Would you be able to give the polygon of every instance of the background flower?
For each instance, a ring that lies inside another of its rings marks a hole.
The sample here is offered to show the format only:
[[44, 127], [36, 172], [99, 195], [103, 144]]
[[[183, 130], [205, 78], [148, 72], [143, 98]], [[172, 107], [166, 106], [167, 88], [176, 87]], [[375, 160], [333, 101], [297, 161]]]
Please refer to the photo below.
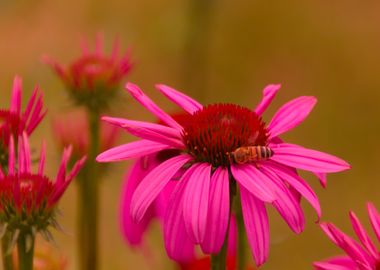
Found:
[[[315, 262], [314, 266], [316, 270], [376, 270], [380, 269], [380, 254], [378, 249], [372, 240], [355, 214], [351, 210], [350, 215], [351, 223], [356, 235], [360, 242], [358, 242], [338, 229], [336, 226], [331, 223], [325, 223], [321, 224], [321, 228], [334, 244], [341, 248], [346, 254], [345, 256], [340, 256], [334, 257], [322, 262]], [[375, 234], [378, 241], [380, 241], [380, 215], [372, 203], [368, 203], [367, 207], [369, 219]]]

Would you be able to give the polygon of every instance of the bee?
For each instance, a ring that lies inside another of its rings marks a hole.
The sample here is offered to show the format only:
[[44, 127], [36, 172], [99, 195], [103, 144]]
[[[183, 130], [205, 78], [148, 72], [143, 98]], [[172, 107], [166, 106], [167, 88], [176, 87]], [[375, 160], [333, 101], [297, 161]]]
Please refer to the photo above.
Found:
[[273, 156], [274, 153], [272, 149], [268, 147], [264, 146], [248, 146], [244, 147], [240, 147], [235, 150], [234, 151], [229, 153], [230, 159], [234, 162], [238, 164], [244, 164], [250, 162], [258, 161], [262, 160], [266, 160]]

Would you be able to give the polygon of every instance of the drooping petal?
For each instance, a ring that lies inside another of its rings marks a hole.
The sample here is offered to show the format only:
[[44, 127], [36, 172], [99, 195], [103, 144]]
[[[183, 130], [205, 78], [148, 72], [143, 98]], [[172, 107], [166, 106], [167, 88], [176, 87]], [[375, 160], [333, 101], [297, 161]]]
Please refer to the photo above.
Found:
[[227, 169], [220, 167], [216, 169], [211, 178], [210, 192], [210, 196], [209, 209], [208, 214], [205, 239], [201, 245], [202, 251], [207, 254], [215, 254], [219, 252], [223, 244], [225, 239], [229, 221], [230, 211], [229, 181], [229, 174]]
[[188, 182], [186, 188], [184, 192], [184, 202], [183, 213], [185, 225], [187, 231], [190, 238], [194, 243], [199, 244], [203, 242], [205, 236], [208, 219], [208, 215], [210, 191], [211, 166], [207, 163], [198, 163], [194, 165], [194, 170], [187, 181]]
[[17, 75], [14, 79], [13, 86], [11, 101], [10, 107], [10, 111], [15, 113], [19, 115], [21, 111], [21, 101], [22, 85], [22, 81], [20, 77], [18, 76]]
[[169, 149], [170, 146], [154, 142], [147, 140], [139, 140], [141, 141], [136, 141], [112, 148], [98, 155], [96, 159], [99, 162], [108, 162], [126, 160], [148, 155], [165, 149]]
[[315, 270], [354, 270], [358, 269], [356, 264], [350, 257], [346, 256], [336, 256], [338, 257], [334, 257], [322, 262], [317, 262], [313, 263]]
[[165, 248], [167, 252], [169, 257], [174, 260], [181, 262], [186, 262], [191, 261], [194, 257], [194, 245], [191, 241], [187, 234], [183, 217], [183, 205], [184, 191], [186, 187], [189, 176], [192, 175], [194, 168], [190, 167], [180, 180], [174, 190], [170, 198], [164, 221], [164, 236]]
[[379, 255], [377, 250], [363, 226], [357, 217], [354, 212], [350, 211], [349, 215], [350, 215], [351, 222], [354, 230], [359, 239], [363, 245], [369, 253], [375, 260], [379, 260]]
[[371, 203], [367, 203], [367, 210], [369, 215], [370, 221], [371, 224], [376, 236], [380, 242], [380, 215], [373, 204]]
[[189, 113], [192, 114], [196, 111], [202, 109], [203, 107], [202, 105], [193, 99], [186, 95], [168, 86], [161, 84], [156, 85], [156, 87], [159, 91], [165, 95], [166, 97]]
[[284, 133], [289, 130], [295, 127], [303, 121], [309, 114], [315, 105], [317, 101], [316, 97], [308, 96], [302, 96], [297, 98], [290, 101], [282, 106], [276, 113], [268, 125], [268, 129], [270, 134], [270, 139]]
[[134, 98], [148, 110], [152, 113], [159, 119], [160, 119], [165, 123], [170, 126], [178, 130], [182, 130], [182, 128], [172, 117], [157, 106], [149, 97], [144, 94], [140, 88], [136, 85], [131, 83], [127, 83], [125, 87], [129, 92], [132, 96]]
[[141, 244], [143, 235], [152, 217], [151, 213], [152, 211], [151, 206], [147, 211], [147, 213], [141, 221], [140, 223], [134, 223], [130, 214], [130, 209], [132, 197], [134, 192], [140, 183], [142, 179], [146, 176], [149, 171], [144, 168], [144, 158], [138, 158], [131, 166], [129, 172], [125, 175], [124, 180], [120, 202], [120, 227], [123, 235], [128, 243], [133, 246], [137, 246]]
[[265, 87], [263, 91], [263, 97], [259, 104], [256, 106], [255, 110], [254, 110], [257, 115], [261, 116], [270, 104], [271, 102], [274, 98], [276, 94], [281, 87], [281, 84], [270, 84]]
[[244, 186], [239, 183], [243, 216], [249, 244], [255, 261], [258, 266], [262, 265], [266, 260], [269, 254], [269, 226], [268, 217], [265, 206], [263, 202], [255, 198]]
[[270, 179], [269, 179], [263, 174], [253, 166], [248, 164], [242, 165], [232, 165], [231, 170], [232, 174], [238, 183], [245, 187], [248, 191], [261, 200], [267, 202], [273, 202], [276, 198], [275, 194], [271, 188], [272, 184]]
[[309, 171], [327, 173], [343, 171], [348, 169], [351, 167], [348, 163], [341, 159], [332, 155], [322, 152], [289, 144], [282, 146], [282, 144], [278, 144], [276, 148], [272, 148], [274, 154], [270, 159], [288, 166]]
[[305, 181], [300, 177], [292, 170], [287, 167], [280, 164], [269, 161], [265, 162], [262, 169], [264, 170], [268, 169], [285, 181], [291, 186], [299, 192], [313, 207], [317, 213], [319, 221], [321, 215], [321, 209], [319, 201], [317, 196], [313, 190], [306, 181]]
[[321, 223], [321, 227], [328, 237], [339, 247], [343, 250], [356, 262], [361, 264], [364, 268], [372, 269], [374, 261], [358, 243], [350, 237], [341, 231], [331, 223]]
[[[272, 203], [275, 208], [283, 218], [290, 228], [297, 234], [302, 232], [304, 228], [305, 221], [302, 209], [301, 210], [300, 204], [294, 197], [290, 190], [288, 189], [277, 175], [269, 171], [263, 171], [267, 176], [267, 177], [271, 179], [276, 187], [275, 191], [276, 193], [276, 200]], [[263, 170], [263, 168], [260, 169]]]
[[133, 220], [137, 223], [142, 219], [146, 211], [153, 201], [171, 179], [183, 165], [187, 162], [191, 160], [191, 157], [187, 155], [179, 155], [165, 161], [151, 171], [142, 181], [135, 191], [132, 198], [131, 205], [131, 213]]

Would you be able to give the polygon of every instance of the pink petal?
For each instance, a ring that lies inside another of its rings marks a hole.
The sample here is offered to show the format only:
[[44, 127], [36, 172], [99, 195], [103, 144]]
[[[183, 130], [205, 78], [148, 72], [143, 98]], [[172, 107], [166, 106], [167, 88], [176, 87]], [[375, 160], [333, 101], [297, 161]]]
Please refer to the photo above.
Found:
[[17, 113], [19, 116], [21, 109], [21, 101], [22, 85], [22, 81], [20, 77], [18, 76], [17, 75], [14, 79], [13, 86], [11, 102], [10, 107], [10, 111], [13, 112]]
[[40, 155], [40, 159], [38, 169], [38, 174], [43, 175], [44, 173], [45, 162], [46, 156], [46, 143], [44, 140], [42, 143]]
[[268, 169], [269, 170], [280, 177], [282, 179], [295, 189], [313, 206], [318, 215], [318, 221], [321, 216], [321, 209], [319, 201], [317, 196], [313, 190], [308, 184], [307, 182], [300, 177], [293, 171], [287, 167], [279, 164], [274, 163], [270, 161], [263, 163], [262, 170]]
[[181, 179], [171, 195], [167, 211], [165, 216], [164, 223], [164, 235], [165, 247], [169, 257], [174, 260], [182, 262], [187, 262], [193, 260], [194, 256], [194, 246], [187, 235], [185, 224], [183, 218], [183, 205], [184, 191], [186, 187], [188, 180], [189, 176], [192, 175], [193, 167], [188, 169], [188, 170]]
[[274, 154], [270, 159], [288, 166], [309, 171], [326, 173], [333, 172], [337, 172], [349, 169], [350, 165], [343, 160], [332, 155], [318, 151], [297, 146], [297, 145], [286, 144], [284, 147], [282, 144], [278, 144], [276, 148], [272, 148]]
[[145, 177], [137, 188], [133, 195], [131, 203], [131, 213], [133, 220], [137, 223], [142, 219], [146, 211], [151, 204], [157, 196], [171, 179], [183, 165], [187, 162], [191, 160], [191, 157], [186, 155], [179, 155], [165, 161], [155, 168]]
[[125, 87], [133, 97], [148, 110], [152, 113], [159, 119], [160, 119], [169, 126], [170, 126], [178, 130], [182, 130], [182, 128], [172, 117], [157, 106], [149, 97], [144, 94], [140, 88], [136, 85], [131, 83], [127, 83]]
[[154, 142], [147, 140], [140, 140], [112, 148], [98, 155], [96, 159], [99, 162], [109, 162], [118, 161], [136, 158], [154, 153], [166, 149], [170, 149], [170, 147], [166, 145]]
[[320, 183], [321, 184], [323, 188], [325, 188], [327, 184], [327, 174], [325, 173], [313, 172], [314, 175], [319, 179]]
[[281, 87], [281, 84], [270, 84], [265, 87], [263, 91], [263, 97], [259, 104], [256, 106], [255, 110], [254, 110], [257, 115], [261, 116], [270, 104], [278, 91]]
[[380, 215], [375, 207], [372, 203], [367, 203], [367, 208], [371, 224], [374, 231], [379, 241], [380, 241]]
[[120, 202], [120, 226], [122, 233], [126, 240], [130, 245], [135, 246], [140, 245], [142, 240], [143, 235], [146, 230], [149, 223], [152, 218], [152, 211], [151, 206], [147, 211], [147, 213], [139, 224], [135, 223], [132, 219], [130, 213], [131, 202], [133, 194], [143, 178], [148, 174], [150, 170], [146, 170], [143, 165], [144, 161], [144, 157], [139, 159], [138, 159], [132, 164], [130, 169], [128, 173], [124, 177], [121, 197]]
[[189, 113], [192, 114], [197, 111], [203, 108], [203, 106], [199, 103], [193, 99], [186, 95], [168, 86], [161, 84], [156, 85], [156, 87], [159, 91], [165, 95], [166, 97]]
[[171, 138], [166, 136], [160, 131], [156, 131], [149, 128], [141, 127], [133, 127], [126, 125], [128, 126], [123, 126], [129, 133], [135, 136], [139, 137], [143, 139], [149, 140], [163, 144], [164, 144], [177, 148], [181, 149], [185, 148], [184, 143], [180, 140], [175, 138]]
[[87, 156], [83, 156], [82, 158], [75, 163], [67, 177], [66, 176], [65, 182], [71, 182], [76, 176], [83, 167], [87, 159]]
[[8, 167], [8, 174], [11, 175], [15, 175], [15, 157], [14, 140], [13, 136], [10, 136], [9, 149]]
[[230, 211], [229, 181], [229, 175], [228, 170], [220, 167], [216, 169], [211, 178], [210, 192], [210, 196], [209, 209], [206, 228], [206, 233], [204, 241], [201, 244], [202, 251], [207, 254], [217, 254], [220, 250], [223, 244], [225, 239], [229, 221]]
[[207, 163], [195, 163], [193, 173], [189, 177], [188, 181], [184, 194], [184, 204], [183, 213], [185, 224], [186, 229], [188, 234], [190, 238], [194, 243], [199, 244], [203, 241], [205, 236], [208, 219], [208, 214], [210, 190], [211, 166]]
[[268, 128], [270, 135], [270, 139], [284, 133], [300, 124], [309, 114], [315, 105], [317, 101], [315, 97], [307, 96], [302, 96], [297, 98], [290, 101], [282, 106], [276, 113], [269, 124]]
[[151, 123], [147, 122], [131, 120], [121, 118], [109, 117], [101, 117], [102, 120], [117, 126], [124, 128], [128, 127], [135, 128], [143, 128], [151, 130], [155, 132], [160, 133], [164, 136], [176, 139], [182, 139], [181, 131], [178, 130], [173, 128], [158, 124]]
[[71, 155], [72, 151], [72, 146], [70, 145], [69, 147], [64, 149], [62, 156], [61, 163], [56, 177], [56, 181], [58, 185], [62, 184], [66, 179], [66, 173], [67, 165]]
[[361, 223], [355, 214], [351, 210], [350, 212], [350, 217], [353, 228], [356, 233], [356, 234], [363, 245], [376, 261], [379, 259], [379, 255], [375, 246]]
[[256, 197], [261, 200], [267, 202], [273, 202], [276, 198], [274, 192], [271, 188], [272, 184], [270, 179], [266, 178], [268, 177], [262, 173], [253, 166], [248, 164], [242, 165], [232, 165], [231, 168], [232, 175], [233, 175], [237, 182], [243, 186]]
[[356, 270], [358, 269], [356, 264], [351, 258], [347, 257], [341, 257], [338, 257], [330, 259], [324, 262], [317, 262], [313, 263], [314, 269], [317, 270]]
[[243, 215], [246, 232], [249, 244], [254, 258], [257, 265], [260, 266], [266, 261], [269, 254], [269, 225], [268, 218], [265, 206], [263, 202], [255, 198], [243, 185], [239, 184], [240, 189], [241, 201]]
[[276, 174], [266, 171], [267, 177], [272, 179], [273, 183], [276, 187], [276, 195], [277, 199], [272, 203], [275, 208], [283, 218], [290, 228], [297, 234], [302, 232], [304, 228], [305, 221], [303, 213], [299, 202], [295, 199], [293, 195], [290, 191]]

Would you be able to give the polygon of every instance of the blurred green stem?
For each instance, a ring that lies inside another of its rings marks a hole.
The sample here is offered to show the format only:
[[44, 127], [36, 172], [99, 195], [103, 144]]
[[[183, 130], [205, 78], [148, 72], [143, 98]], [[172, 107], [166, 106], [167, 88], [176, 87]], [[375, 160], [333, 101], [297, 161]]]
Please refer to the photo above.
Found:
[[188, 0], [188, 19], [185, 39], [184, 42], [184, 57], [182, 65], [182, 71], [183, 81], [186, 88], [196, 92], [196, 99], [204, 99], [203, 95], [207, 92], [207, 81], [208, 77], [207, 64], [207, 60], [210, 36], [210, 25], [216, 2], [215, 0]]
[[227, 231], [225, 240], [223, 245], [222, 248], [219, 253], [215, 255], [211, 255], [211, 270], [226, 270], [227, 249], [228, 241], [228, 231]]
[[29, 234], [21, 233], [18, 238], [17, 242], [18, 256], [19, 266], [19, 270], [33, 270], [33, 263], [34, 249], [35, 237], [31, 234]]
[[243, 216], [240, 200], [240, 198], [239, 198], [236, 209], [236, 216], [238, 235], [238, 240], [237, 238], [238, 243], [237, 250], [238, 250], [237, 255], [238, 270], [244, 270], [246, 265], [246, 253], [245, 244], [246, 246], [245, 240], [246, 242], [245, 235], [245, 230]]
[[14, 269], [13, 264], [12, 252], [10, 250], [11, 237], [10, 233], [6, 232], [3, 237], [1, 241], [2, 255], [3, 269], [6, 270], [12, 270]]
[[88, 156], [88, 160], [79, 177], [79, 204], [78, 231], [79, 253], [80, 270], [98, 270], [98, 219], [99, 197], [99, 180], [98, 165], [95, 160], [96, 156], [99, 152], [100, 134], [100, 126], [99, 121], [100, 113], [97, 111], [88, 111], [90, 124], [90, 147]]

